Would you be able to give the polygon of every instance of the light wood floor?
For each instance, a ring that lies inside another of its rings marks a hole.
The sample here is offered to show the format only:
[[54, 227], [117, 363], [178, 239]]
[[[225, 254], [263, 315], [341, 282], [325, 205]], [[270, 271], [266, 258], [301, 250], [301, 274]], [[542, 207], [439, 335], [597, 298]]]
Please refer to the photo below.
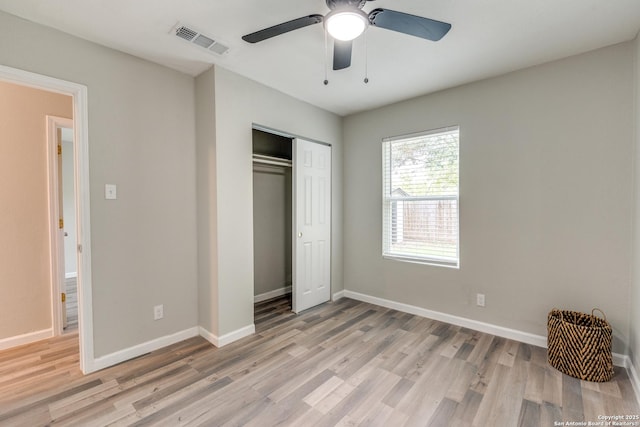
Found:
[[69, 278], [65, 280], [66, 307], [67, 317], [67, 326], [64, 330], [64, 333], [77, 332], [78, 326], [78, 304], [77, 279], [75, 278]]
[[369, 426], [553, 426], [556, 421], [597, 421], [599, 415], [639, 414], [627, 372], [618, 367], [613, 381], [601, 384], [584, 382], [561, 374], [547, 365], [544, 349], [348, 299], [316, 307], [297, 316], [287, 311], [290, 304], [284, 298], [256, 305], [256, 334], [217, 350], [199, 336], [85, 377], [78, 370], [77, 334], [71, 334], [0, 353], [0, 425], [80, 425], [84, 426], [131, 425], [271, 426], [275, 425], [310, 426], [362, 425]]

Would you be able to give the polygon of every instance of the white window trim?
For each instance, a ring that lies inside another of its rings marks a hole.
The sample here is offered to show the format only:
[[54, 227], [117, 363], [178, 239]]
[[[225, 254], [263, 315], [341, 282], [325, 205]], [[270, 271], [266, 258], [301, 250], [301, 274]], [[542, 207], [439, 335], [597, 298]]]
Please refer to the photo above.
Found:
[[[384, 186], [387, 184], [387, 166], [386, 161], [387, 155], [385, 151], [388, 144], [396, 141], [422, 138], [426, 136], [437, 134], [457, 131], [460, 139], [460, 127], [456, 125], [414, 133], [383, 138], [382, 143], [383, 147], [382, 164], [382, 184], [383, 188], [382, 215], [383, 222], [382, 233], [382, 257], [384, 259], [457, 269], [460, 269], [460, 185], [458, 181], [458, 190], [456, 195], [429, 196], [411, 197], [386, 197], [387, 191]], [[428, 200], [455, 200], [458, 208], [458, 212], [456, 224], [457, 229], [456, 254], [455, 259], [448, 257], [441, 257], [433, 255], [427, 256], [416, 256], [408, 254], [389, 253], [384, 243], [391, 241], [391, 236], [384, 236], [385, 232], [392, 233], [391, 227], [385, 228], [385, 220], [390, 214], [385, 214], [391, 207], [392, 201], [404, 201], [406, 200], [413, 200], [417, 201]], [[460, 175], [459, 171], [460, 165], [460, 146], [458, 146], [458, 167], [457, 174], [459, 179]]]

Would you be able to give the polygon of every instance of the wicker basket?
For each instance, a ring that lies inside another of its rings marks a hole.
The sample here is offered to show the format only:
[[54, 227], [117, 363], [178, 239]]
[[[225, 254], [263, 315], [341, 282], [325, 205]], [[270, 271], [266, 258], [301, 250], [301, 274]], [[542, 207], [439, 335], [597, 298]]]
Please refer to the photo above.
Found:
[[[566, 374], [586, 381], [603, 382], [610, 380], [613, 375], [612, 352], [612, 329], [601, 309], [593, 308], [591, 315], [579, 312], [553, 309], [548, 316], [548, 361], [551, 366]], [[603, 314], [604, 319], [593, 315], [596, 310]]]

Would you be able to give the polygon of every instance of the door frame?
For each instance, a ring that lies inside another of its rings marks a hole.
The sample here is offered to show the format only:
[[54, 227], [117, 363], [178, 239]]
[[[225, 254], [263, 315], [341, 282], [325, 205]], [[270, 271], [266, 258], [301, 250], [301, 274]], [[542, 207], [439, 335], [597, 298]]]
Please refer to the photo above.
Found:
[[[331, 148], [331, 156], [330, 161], [333, 168], [333, 146], [332, 144], [284, 131], [276, 129], [253, 122], [251, 128], [257, 130], [292, 139], [292, 162], [293, 166], [292, 171], [292, 201], [291, 205], [292, 209], [291, 216], [292, 214], [292, 260], [292, 311], [296, 313], [295, 300], [296, 289], [295, 268], [295, 256], [297, 236], [297, 228], [295, 212], [296, 211], [295, 182], [295, 139], [301, 139], [311, 143], [315, 143], [327, 146]], [[332, 278], [333, 266], [332, 258], [333, 254], [333, 249], [330, 245], [329, 254], [329, 261], [330, 268], [328, 280], [329, 284], [329, 301], [333, 300], [333, 294], [332, 292], [333, 282]], [[331, 180], [331, 184], [329, 188], [330, 194], [331, 206], [333, 206], [333, 169], [330, 173]], [[330, 234], [332, 240], [333, 238], [333, 208], [331, 208], [329, 213], [330, 221]], [[255, 257], [255, 253], [252, 253], [253, 257]]]
[[78, 247], [78, 306], [79, 350], [80, 354], [79, 363], [81, 371], [85, 374], [98, 370], [95, 365], [93, 328], [91, 270], [90, 206], [89, 164], [88, 129], [88, 110], [87, 87], [83, 85], [11, 67], [0, 65], [0, 80], [19, 85], [67, 95], [72, 97], [73, 110], [74, 156], [74, 174], [76, 193], [76, 228]]
[[62, 141], [58, 141], [57, 130], [63, 127], [73, 129], [73, 119], [47, 115], [47, 140], [49, 192], [50, 241], [51, 259], [50, 269], [52, 278], [51, 295], [53, 336], [60, 336], [63, 331], [61, 294], [64, 288], [65, 279], [64, 258], [64, 238], [61, 234], [58, 222], [60, 218], [60, 196], [63, 191], [59, 184], [59, 176], [62, 172], [59, 167], [58, 158], [58, 146]]

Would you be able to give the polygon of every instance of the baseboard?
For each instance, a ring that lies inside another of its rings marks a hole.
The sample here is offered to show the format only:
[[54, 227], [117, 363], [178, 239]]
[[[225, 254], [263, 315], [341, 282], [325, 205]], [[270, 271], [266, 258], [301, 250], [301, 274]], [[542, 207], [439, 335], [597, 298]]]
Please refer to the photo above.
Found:
[[77, 278], [77, 272], [68, 272], [70, 273], [65, 273], [65, 279], [68, 279]]
[[[483, 322], [431, 310], [407, 304], [401, 303], [356, 292], [345, 290], [344, 297], [353, 299], [415, 315], [459, 326], [505, 338], [541, 347], [546, 348], [547, 344], [547, 337]], [[628, 365], [627, 361], [628, 357], [617, 353], [612, 353], [612, 359], [614, 366], [627, 367]]]
[[632, 386], [635, 393], [636, 399], [638, 403], [638, 406], [640, 406], [640, 377], [639, 373], [634, 364], [632, 360], [627, 356], [628, 360], [628, 364], [627, 369]]
[[255, 326], [256, 325], [252, 324], [239, 329], [223, 335], [219, 337], [202, 327], [199, 327], [199, 334], [208, 341], [217, 347], [221, 347], [253, 334], [255, 333]]
[[332, 299], [332, 301], [336, 301], [344, 297], [345, 297], [345, 291], [343, 290], [341, 291], [339, 291], [333, 294]]
[[400, 311], [443, 322], [510, 339], [541, 347], [546, 347], [546, 337], [499, 326], [487, 323], [448, 314], [406, 304], [345, 290], [343, 295], [346, 297]]
[[153, 351], [199, 335], [199, 331], [198, 327], [194, 327], [169, 335], [165, 336], [131, 347], [94, 359], [91, 367], [90, 372], [97, 371], [140, 356]]
[[630, 361], [629, 356], [613, 352], [615, 353], [612, 353], [612, 361], [614, 366], [623, 367], [624, 367], [628, 370], [630, 365]]
[[53, 337], [53, 329], [49, 327], [49, 329], [31, 332], [26, 334], [0, 339], [0, 350], [4, 350], [15, 347], [28, 344], [45, 339]]
[[282, 296], [288, 294], [292, 292], [292, 286], [287, 286], [254, 296], [254, 303], [256, 303], [264, 301]]

